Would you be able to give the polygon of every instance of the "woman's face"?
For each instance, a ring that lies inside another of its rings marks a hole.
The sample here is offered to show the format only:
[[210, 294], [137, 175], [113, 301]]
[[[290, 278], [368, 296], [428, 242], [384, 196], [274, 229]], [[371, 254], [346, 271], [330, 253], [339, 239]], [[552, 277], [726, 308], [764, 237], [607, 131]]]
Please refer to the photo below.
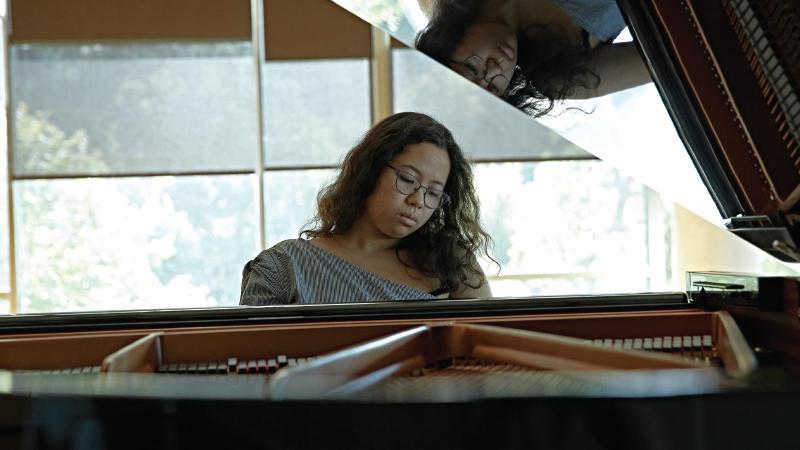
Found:
[[[424, 225], [436, 210], [424, 206], [424, 189], [420, 188], [416, 192], [406, 195], [397, 190], [397, 171], [386, 165], [380, 174], [374, 190], [366, 200], [365, 212], [362, 217], [382, 236], [401, 239], [413, 233]], [[405, 174], [413, 176], [424, 186], [443, 191], [450, 171], [450, 163], [447, 151], [430, 143], [410, 144], [389, 163]]]
[[504, 25], [492, 23], [478, 23], [466, 29], [463, 39], [453, 52], [450, 58], [450, 66], [460, 74], [496, 95], [501, 96], [505, 94], [517, 63], [517, 56], [518, 44], [516, 36], [511, 29]]

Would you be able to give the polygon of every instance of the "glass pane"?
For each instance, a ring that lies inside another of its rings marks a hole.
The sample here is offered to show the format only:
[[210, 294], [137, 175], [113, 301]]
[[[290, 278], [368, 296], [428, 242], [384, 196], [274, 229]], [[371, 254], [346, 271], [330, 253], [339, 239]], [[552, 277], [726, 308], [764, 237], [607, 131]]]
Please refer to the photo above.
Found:
[[474, 159], [489, 159], [493, 160], [520, 159], [593, 158], [591, 155], [544, 126], [537, 123], [504, 102], [488, 95], [485, 91], [423, 54], [411, 49], [393, 49], [393, 94], [395, 111], [417, 111], [429, 114], [446, 124], [466, 152]]
[[194, 307], [238, 304], [242, 267], [256, 249], [253, 176], [237, 175], [208, 177], [159, 177], [143, 179], [88, 179], [15, 181], [17, 259], [20, 312], [25, 312]]
[[11, 257], [10, 240], [10, 236], [8, 222], [8, 156], [6, 152], [8, 148], [6, 136], [6, 113], [0, 109], [0, 292], [7, 292], [11, 289], [10, 266]]
[[351, 149], [370, 124], [369, 69], [367, 59], [350, 60], [280, 61], [265, 63], [263, 72], [264, 104], [265, 163], [267, 167], [317, 165], [335, 165], [345, 153]]
[[192, 44], [124, 44], [16, 45], [11, 48], [11, 70], [13, 109], [15, 113], [14, 167], [17, 175], [60, 174], [88, 174], [239, 170], [254, 169], [257, 152], [257, 131], [254, 74], [250, 42]]
[[[6, 83], [5, 83], [7, 71], [6, 63], [4, 59], [0, 59], [0, 80], [3, 80], [3, 82], [0, 86], [0, 100], [4, 106], [5, 105], [6, 99]], [[5, 16], [4, 11], [0, 13], [4, 17], [0, 18], [0, 44], [4, 49], [7, 42], [6, 27], [6, 20]], [[5, 1], [0, 0], [0, 5], [4, 5]], [[0, 10], [2, 10], [2, 6], [0, 6]]]
[[6, 128], [6, 118], [5, 111], [0, 108], [0, 292], [8, 292], [10, 288], [10, 242], [8, 192], [7, 147]]
[[[499, 276], [491, 282], [495, 296], [506, 296], [638, 292], [650, 290], [653, 276], [661, 279], [668, 277], [669, 245], [660, 245], [661, 255], [648, 254], [648, 207], [643, 186], [601, 161], [476, 164], [476, 185], [482, 204], [483, 223], [495, 240], [495, 257], [501, 265]], [[654, 274], [649, 270], [650, 261], [664, 261], [660, 266], [665, 273]], [[497, 266], [487, 263], [485, 267], [489, 276], [497, 276]], [[669, 243], [669, 228], [659, 238]]]
[[[10, 242], [9, 221], [8, 189], [7, 118], [5, 108], [0, 108], [0, 292], [10, 292]], [[5, 20], [0, 20], [0, 46], [5, 45]], [[0, 82], [0, 105], [4, 105], [6, 96], [5, 82]], [[5, 80], [6, 69], [0, 58], [0, 80]], [[7, 310], [10, 302], [0, 300], [0, 311]], [[2, 14], [5, 13], [4, 2], [0, 1], [0, 5], [3, 5]]]
[[316, 200], [318, 192], [339, 172], [335, 170], [305, 170], [301, 171], [266, 171], [265, 176], [265, 207], [267, 248], [283, 240], [297, 238], [300, 232], [316, 212]]

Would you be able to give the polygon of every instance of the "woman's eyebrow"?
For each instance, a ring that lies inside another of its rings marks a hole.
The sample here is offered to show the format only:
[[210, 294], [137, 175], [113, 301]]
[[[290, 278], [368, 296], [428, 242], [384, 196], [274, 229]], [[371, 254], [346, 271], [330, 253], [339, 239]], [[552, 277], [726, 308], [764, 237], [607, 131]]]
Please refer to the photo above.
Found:
[[[414, 171], [418, 175], [422, 175], [422, 172], [414, 166], [410, 164], [404, 164], [399, 167], [403, 167], [408, 168]], [[438, 184], [442, 186], [446, 185], [442, 182], [437, 180], [433, 180], [431, 184]]]
[[417, 175], [421, 175], [422, 173], [420, 170], [413, 165], [409, 164], [403, 164], [399, 166], [402, 167], [410, 169], [415, 172], [416, 172]]

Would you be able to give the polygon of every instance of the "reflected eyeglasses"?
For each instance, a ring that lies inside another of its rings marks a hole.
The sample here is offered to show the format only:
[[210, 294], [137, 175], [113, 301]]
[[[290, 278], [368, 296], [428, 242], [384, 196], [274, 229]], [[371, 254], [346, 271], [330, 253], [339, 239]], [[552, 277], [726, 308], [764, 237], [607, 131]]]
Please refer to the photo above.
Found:
[[504, 74], [497, 74], [486, 80], [484, 69], [486, 66], [486, 61], [478, 55], [472, 55], [461, 61], [450, 60], [451, 63], [461, 66], [467, 75], [463, 75], [473, 82], [480, 85], [482, 81], [486, 83], [486, 89], [495, 95], [500, 96], [504, 94], [509, 84], [509, 80]]

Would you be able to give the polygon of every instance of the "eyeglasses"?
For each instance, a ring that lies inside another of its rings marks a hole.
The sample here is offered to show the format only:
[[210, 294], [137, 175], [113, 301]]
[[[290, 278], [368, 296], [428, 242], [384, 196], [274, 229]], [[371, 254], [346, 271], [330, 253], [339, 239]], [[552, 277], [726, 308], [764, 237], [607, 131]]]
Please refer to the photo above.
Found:
[[416, 193], [421, 187], [424, 193], [423, 198], [423, 202], [426, 207], [430, 209], [436, 209], [445, 205], [450, 201], [450, 196], [442, 191], [422, 185], [414, 176], [387, 163], [386, 166], [393, 169], [396, 174], [396, 188], [402, 195], [410, 195]]
[[471, 81], [477, 84], [486, 83], [486, 88], [493, 94], [499, 96], [504, 94], [509, 84], [509, 79], [502, 74], [497, 74], [489, 79], [485, 78], [486, 61], [478, 55], [472, 55], [460, 62], [452, 60], [449, 62], [461, 66], [465, 72], [464, 76]]

